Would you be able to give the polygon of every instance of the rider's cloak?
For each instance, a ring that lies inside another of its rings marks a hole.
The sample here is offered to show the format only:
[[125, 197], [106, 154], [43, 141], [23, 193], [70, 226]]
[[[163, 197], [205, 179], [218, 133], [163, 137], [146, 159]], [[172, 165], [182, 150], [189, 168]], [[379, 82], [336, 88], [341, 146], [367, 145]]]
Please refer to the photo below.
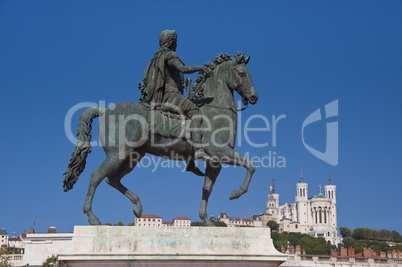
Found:
[[175, 52], [165, 47], [160, 47], [155, 53], [153, 58], [152, 58], [143, 74], [144, 78], [144, 81], [142, 85], [142, 94], [140, 98], [140, 101], [148, 103], [152, 101], [155, 103], [161, 103], [164, 94], [165, 86], [165, 63], [169, 60], [175, 58], [179, 58]]

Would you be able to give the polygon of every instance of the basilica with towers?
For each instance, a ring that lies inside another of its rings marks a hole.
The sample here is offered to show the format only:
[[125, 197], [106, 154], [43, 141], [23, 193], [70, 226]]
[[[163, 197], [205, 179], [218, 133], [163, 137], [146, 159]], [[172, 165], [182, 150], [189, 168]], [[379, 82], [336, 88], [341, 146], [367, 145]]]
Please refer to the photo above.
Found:
[[296, 185], [296, 190], [295, 203], [279, 205], [279, 194], [275, 192], [275, 188], [274, 184], [270, 187], [265, 214], [262, 215], [264, 224], [271, 220], [276, 221], [279, 225], [279, 231], [284, 232], [298, 232], [308, 234], [314, 237], [323, 237], [329, 243], [336, 245], [342, 241], [338, 235], [337, 224], [336, 195], [336, 186], [332, 184], [330, 173], [328, 185], [324, 185], [324, 195], [320, 185], [320, 193], [316, 196], [308, 197], [308, 184], [304, 182], [302, 172], [300, 180]]

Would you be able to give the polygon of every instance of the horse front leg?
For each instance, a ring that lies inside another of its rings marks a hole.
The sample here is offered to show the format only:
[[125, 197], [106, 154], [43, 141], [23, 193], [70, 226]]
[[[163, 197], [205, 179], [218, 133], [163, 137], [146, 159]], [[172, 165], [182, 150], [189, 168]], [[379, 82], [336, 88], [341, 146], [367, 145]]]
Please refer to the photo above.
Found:
[[209, 220], [207, 216], [207, 208], [208, 200], [212, 191], [213, 187], [222, 167], [221, 165], [217, 166], [212, 166], [211, 163], [207, 162], [207, 166], [206, 167], [204, 184], [203, 189], [201, 205], [199, 213], [199, 217], [204, 221], [206, 227], [207, 226], [214, 226], [214, 223]]
[[239, 166], [246, 168], [247, 172], [246, 176], [239, 190], [234, 190], [231, 194], [229, 198], [229, 200], [237, 199], [238, 198], [249, 190], [248, 189], [252, 177], [255, 171], [255, 166], [253, 162], [239, 153], [233, 149], [229, 147], [225, 147], [224, 149], [219, 152], [222, 163], [225, 163], [230, 165]]

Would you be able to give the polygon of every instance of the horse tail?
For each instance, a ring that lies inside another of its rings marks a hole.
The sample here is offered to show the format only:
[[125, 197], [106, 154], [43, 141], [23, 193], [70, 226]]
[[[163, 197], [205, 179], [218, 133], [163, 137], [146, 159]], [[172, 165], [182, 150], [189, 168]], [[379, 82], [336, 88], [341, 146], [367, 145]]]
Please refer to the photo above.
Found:
[[92, 123], [94, 118], [102, 116], [105, 112], [106, 108], [96, 107], [92, 107], [85, 110], [81, 115], [79, 119], [79, 125], [77, 133], [77, 142], [72, 152], [70, 161], [68, 165], [64, 174], [65, 176], [63, 183], [63, 187], [65, 192], [71, 190], [78, 179], [78, 178], [83, 171], [85, 167], [86, 163], [86, 159], [89, 153], [91, 153], [91, 139]]

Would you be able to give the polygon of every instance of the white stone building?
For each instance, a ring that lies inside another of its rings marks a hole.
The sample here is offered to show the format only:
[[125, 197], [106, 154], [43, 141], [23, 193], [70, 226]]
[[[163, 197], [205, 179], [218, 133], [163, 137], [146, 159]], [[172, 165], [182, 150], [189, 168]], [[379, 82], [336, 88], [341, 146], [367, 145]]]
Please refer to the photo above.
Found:
[[173, 221], [171, 225], [171, 226], [176, 227], [190, 227], [191, 223], [191, 220], [189, 218], [185, 217], [176, 217]]
[[134, 226], [141, 227], [162, 227], [162, 217], [155, 215], [141, 215], [141, 217], [139, 218], [135, 218], [134, 225]]
[[23, 248], [23, 242], [21, 238], [21, 235], [20, 237], [16, 237], [14, 232], [12, 237], [10, 239], [9, 237], [8, 243], [8, 247], [11, 248]]
[[336, 245], [342, 241], [338, 235], [337, 224], [336, 195], [336, 186], [331, 184], [331, 177], [329, 174], [329, 185], [324, 186], [325, 196], [321, 191], [321, 186], [320, 189], [320, 193], [316, 196], [308, 198], [308, 184], [303, 181], [303, 174], [301, 174], [300, 182], [296, 184], [296, 192], [295, 203], [279, 205], [279, 194], [275, 193], [274, 184], [270, 189], [268, 196], [266, 212], [263, 216], [264, 226], [270, 220], [276, 221], [280, 226], [279, 231], [284, 232], [297, 232], [309, 234], [315, 237], [323, 237], [332, 244]]
[[134, 226], [143, 227], [190, 227], [191, 223], [190, 219], [186, 217], [177, 217], [171, 222], [163, 222], [161, 217], [157, 215], [141, 215], [141, 217], [140, 218], [136, 218], [134, 222]]
[[221, 212], [217, 220], [220, 221], [224, 222], [229, 227], [244, 226], [259, 227], [263, 227], [262, 222], [260, 218], [255, 216], [250, 219], [247, 219], [247, 217], [241, 218], [229, 218], [228, 214], [224, 212]]
[[54, 227], [50, 227], [48, 233], [35, 233], [32, 228], [27, 235], [24, 241], [25, 245], [25, 252], [23, 258], [23, 265], [37, 266], [41, 266], [44, 261], [49, 257], [53, 255], [63, 254], [68, 249], [72, 239], [74, 233], [58, 233]]
[[8, 247], [8, 238], [9, 238], [6, 230], [4, 229], [6, 228], [1, 228], [0, 231], [0, 238], [1, 236], [0, 242], [0, 246], [3, 247]]

